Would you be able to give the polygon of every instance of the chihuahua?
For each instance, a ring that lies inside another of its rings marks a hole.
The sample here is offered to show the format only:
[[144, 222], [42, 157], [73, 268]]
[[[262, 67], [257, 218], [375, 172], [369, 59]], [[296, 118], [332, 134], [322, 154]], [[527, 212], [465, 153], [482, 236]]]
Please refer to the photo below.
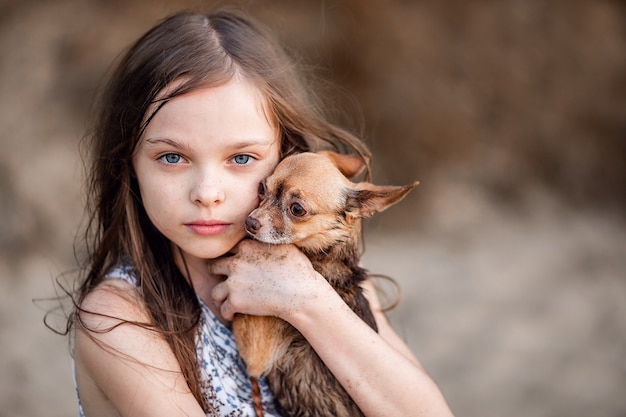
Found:
[[[367, 277], [367, 271], [360, 267], [359, 239], [362, 219], [384, 210], [403, 199], [418, 183], [405, 186], [378, 186], [365, 182], [355, 183], [349, 180], [361, 174], [367, 164], [361, 157], [354, 155], [342, 155], [327, 150], [316, 153], [305, 152], [287, 157], [280, 162], [273, 173], [259, 187], [260, 204], [246, 219], [246, 229], [250, 236], [262, 242], [273, 244], [294, 244], [308, 257], [314, 268], [328, 281], [350, 308], [373, 329], [377, 330], [376, 322], [360, 285]], [[289, 416], [334, 416], [343, 417], [364, 415], [300, 333], [288, 323], [278, 318], [236, 314], [233, 323], [233, 333], [253, 383], [253, 394], [257, 416], [263, 416], [257, 382], [258, 377], [266, 376], [281, 412]]]

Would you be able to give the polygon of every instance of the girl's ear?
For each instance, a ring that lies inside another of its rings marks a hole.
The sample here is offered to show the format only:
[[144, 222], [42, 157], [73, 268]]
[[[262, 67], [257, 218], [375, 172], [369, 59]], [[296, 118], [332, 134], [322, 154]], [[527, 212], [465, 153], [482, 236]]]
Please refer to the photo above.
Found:
[[325, 156], [336, 166], [343, 175], [350, 179], [355, 177], [362, 173], [369, 161], [369, 157], [365, 162], [360, 156], [351, 154], [349, 155], [336, 153], [331, 151], [320, 151], [318, 154]]
[[355, 217], [364, 218], [370, 217], [376, 212], [381, 212], [393, 205], [399, 202], [414, 188], [420, 183], [416, 181], [413, 184], [405, 186], [379, 186], [364, 182], [357, 184], [355, 188], [349, 191], [346, 206], [346, 212]]

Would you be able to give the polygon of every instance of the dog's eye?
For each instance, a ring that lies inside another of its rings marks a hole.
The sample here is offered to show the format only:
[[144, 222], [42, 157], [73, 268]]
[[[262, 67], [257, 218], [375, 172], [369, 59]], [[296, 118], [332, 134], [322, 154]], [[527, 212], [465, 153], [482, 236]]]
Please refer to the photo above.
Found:
[[291, 214], [297, 217], [301, 217], [305, 215], [307, 213], [305, 209], [298, 203], [297, 202], [291, 204], [289, 209], [290, 209]]
[[261, 199], [264, 198], [266, 189], [265, 190], [265, 186], [264, 182], [260, 182], [259, 185], [258, 190], [258, 194]]

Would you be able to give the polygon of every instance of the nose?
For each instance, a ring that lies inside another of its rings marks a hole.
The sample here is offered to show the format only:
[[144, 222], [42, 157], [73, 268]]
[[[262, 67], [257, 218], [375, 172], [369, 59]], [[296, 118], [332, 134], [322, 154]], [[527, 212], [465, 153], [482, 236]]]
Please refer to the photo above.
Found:
[[256, 233], [261, 228], [261, 224], [260, 221], [252, 217], [247, 217], [246, 222], [246, 230], [251, 233]]
[[224, 201], [225, 197], [224, 187], [218, 176], [214, 174], [201, 174], [196, 183], [192, 188], [190, 192], [190, 198], [192, 202], [199, 205], [208, 206], [214, 205]]

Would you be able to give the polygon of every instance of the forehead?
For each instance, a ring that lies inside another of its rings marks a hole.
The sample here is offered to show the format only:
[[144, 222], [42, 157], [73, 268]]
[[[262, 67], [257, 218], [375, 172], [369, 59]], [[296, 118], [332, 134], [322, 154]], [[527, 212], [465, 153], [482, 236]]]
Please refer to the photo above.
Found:
[[164, 108], [169, 106], [170, 102], [175, 101], [179, 98], [191, 96], [206, 90], [222, 90], [226, 87], [236, 85], [240, 91], [244, 91], [254, 102], [259, 114], [263, 116], [269, 125], [276, 130], [278, 127], [278, 118], [274, 113], [269, 98], [262, 88], [252, 81], [237, 72], [231, 79], [225, 81], [196, 83], [192, 80], [185, 77], [181, 77], [169, 83], [161, 90], [157, 94], [145, 112], [142, 123], [145, 128], [152, 118]]
[[171, 98], [154, 113], [150, 115], [142, 135], [142, 144], [147, 139], [168, 139], [184, 143], [187, 148], [205, 149], [209, 146], [222, 144], [230, 146], [235, 143], [264, 142], [280, 148], [280, 131], [268, 119], [264, 104], [256, 87], [242, 79], [234, 79], [228, 83], [212, 87], [200, 88]]

